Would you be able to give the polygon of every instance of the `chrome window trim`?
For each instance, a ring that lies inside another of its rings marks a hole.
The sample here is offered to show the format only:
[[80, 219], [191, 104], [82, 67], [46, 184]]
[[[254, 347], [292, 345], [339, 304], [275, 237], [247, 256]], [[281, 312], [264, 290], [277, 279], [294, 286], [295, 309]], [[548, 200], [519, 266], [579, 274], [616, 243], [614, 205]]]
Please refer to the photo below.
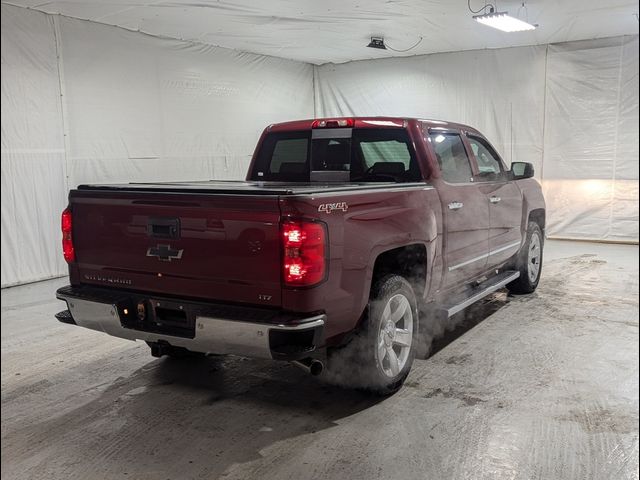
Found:
[[519, 247], [522, 243], [519, 241], [504, 245], [492, 250], [489, 252], [480, 256], [469, 259], [448, 268], [450, 272], [470, 264], [487, 258], [491, 256], [502, 252], [515, 247]]

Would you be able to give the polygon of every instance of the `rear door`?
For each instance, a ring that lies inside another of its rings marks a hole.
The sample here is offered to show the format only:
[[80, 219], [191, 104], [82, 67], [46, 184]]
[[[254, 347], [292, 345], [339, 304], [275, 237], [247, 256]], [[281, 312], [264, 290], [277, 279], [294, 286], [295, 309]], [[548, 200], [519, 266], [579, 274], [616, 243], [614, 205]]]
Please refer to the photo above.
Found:
[[106, 192], [89, 191], [72, 191], [71, 202], [74, 221], [74, 241], [81, 282], [87, 284], [151, 292], [167, 295], [275, 306], [280, 305], [281, 253], [279, 238], [280, 211], [277, 194], [259, 196], [226, 194], [206, 195], [122, 191]]
[[473, 158], [477, 166], [476, 182], [488, 200], [490, 229], [489, 230], [489, 252], [488, 263], [489, 267], [500, 265], [514, 255], [519, 249], [522, 239], [521, 227], [523, 202], [522, 193], [516, 184], [508, 179], [503, 163], [493, 147], [482, 137], [468, 134], [467, 139]]
[[484, 272], [486, 268], [489, 245], [488, 241], [489, 215], [488, 202], [485, 194], [475, 182], [470, 159], [460, 132], [431, 130], [428, 139], [440, 169], [440, 177], [432, 180], [437, 189], [442, 203], [443, 217], [445, 269], [444, 286], [446, 288], [465, 283]]

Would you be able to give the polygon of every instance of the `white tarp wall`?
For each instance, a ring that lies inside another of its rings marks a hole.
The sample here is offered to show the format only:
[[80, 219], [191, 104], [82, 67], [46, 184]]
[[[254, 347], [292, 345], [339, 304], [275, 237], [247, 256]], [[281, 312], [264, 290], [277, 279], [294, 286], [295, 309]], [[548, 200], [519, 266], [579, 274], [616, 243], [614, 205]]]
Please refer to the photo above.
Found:
[[548, 50], [543, 173], [542, 180], [550, 214], [550, 234], [570, 238], [638, 241], [638, 180], [639, 176], [638, 123], [639, 110], [638, 55], [638, 36], [550, 45]]
[[144, 35], [112, 27], [2, 5], [2, 287], [66, 273], [60, 250], [59, 216], [66, 203], [67, 190], [81, 183], [174, 180], [242, 179], [261, 130], [270, 123], [291, 119], [313, 117], [313, 67], [308, 64]]
[[512, 160], [532, 162], [535, 166], [538, 179], [542, 181], [547, 201], [547, 234], [552, 237], [604, 240], [638, 241], [638, 36], [554, 45], [438, 54], [405, 58], [354, 62], [338, 65], [328, 64], [315, 68], [317, 116], [363, 115], [394, 115], [441, 119], [466, 123], [478, 128], [486, 134], [509, 164]]
[[53, 18], [42, 14], [2, 5], [1, 16], [1, 102], [2, 106], [1, 131], [1, 270], [2, 286], [63, 274], [64, 262], [61, 257], [60, 212], [66, 204], [66, 174], [64, 140]]

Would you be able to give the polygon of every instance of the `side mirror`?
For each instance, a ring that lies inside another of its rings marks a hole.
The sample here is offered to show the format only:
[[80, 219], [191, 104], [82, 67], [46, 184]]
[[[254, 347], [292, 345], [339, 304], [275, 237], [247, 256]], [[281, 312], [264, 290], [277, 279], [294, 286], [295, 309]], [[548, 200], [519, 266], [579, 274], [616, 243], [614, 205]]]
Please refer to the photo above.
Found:
[[531, 178], [534, 176], [534, 168], [533, 164], [525, 162], [513, 162], [511, 165], [511, 171], [513, 179], [515, 180]]

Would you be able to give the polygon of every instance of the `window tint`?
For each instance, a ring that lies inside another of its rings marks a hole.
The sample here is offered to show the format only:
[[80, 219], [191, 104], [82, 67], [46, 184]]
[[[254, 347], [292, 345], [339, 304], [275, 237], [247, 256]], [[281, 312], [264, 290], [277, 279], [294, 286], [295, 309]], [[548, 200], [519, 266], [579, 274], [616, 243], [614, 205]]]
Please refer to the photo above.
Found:
[[364, 162], [368, 170], [377, 163], [382, 162], [398, 162], [403, 164], [405, 171], [410, 169], [411, 155], [407, 143], [395, 140], [383, 140], [377, 141], [374, 140], [370, 141], [360, 141], [360, 147]]
[[352, 155], [352, 180], [365, 181], [381, 181], [412, 182], [421, 180], [421, 175], [407, 131], [403, 129], [362, 129], [353, 134], [354, 147]]
[[336, 138], [334, 139], [314, 139], [312, 142], [312, 150], [311, 154], [313, 171], [350, 171], [350, 162], [351, 138]]
[[307, 181], [309, 177], [308, 154], [310, 138], [308, 132], [288, 132], [267, 135], [261, 145], [251, 175], [252, 180], [279, 181]]
[[471, 181], [472, 177], [472, 172], [468, 157], [466, 153], [462, 139], [459, 134], [437, 133], [430, 134], [429, 140], [433, 146], [442, 175], [445, 181], [452, 183], [466, 183]]
[[269, 173], [280, 173], [282, 166], [285, 165], [285, 170], [288, 168], [299, 168], [304, 170], [306, 161], [308, 140], [304, 137], [299, 139], [282, 139], [275, 142], [272, 158], [269, 168]]
[[421, 175], [411, 141], [405, 129], [389, 129], [367, 128], [350, 130], [344, 129], [330, 129], [322, 130], [322, 135], [312, 135], [313, 130], [272, 133], [266, 136], [259, 150], [250, 178], [254, 180], [309, 182], [412, 182], [421, 180]]
[[493, 174], [500, 174], [502, 171], [502, 166], [495, 153], [485, 141], [475, 137], [468, 137], [472, 149], [477, 161], [480, 175]]

